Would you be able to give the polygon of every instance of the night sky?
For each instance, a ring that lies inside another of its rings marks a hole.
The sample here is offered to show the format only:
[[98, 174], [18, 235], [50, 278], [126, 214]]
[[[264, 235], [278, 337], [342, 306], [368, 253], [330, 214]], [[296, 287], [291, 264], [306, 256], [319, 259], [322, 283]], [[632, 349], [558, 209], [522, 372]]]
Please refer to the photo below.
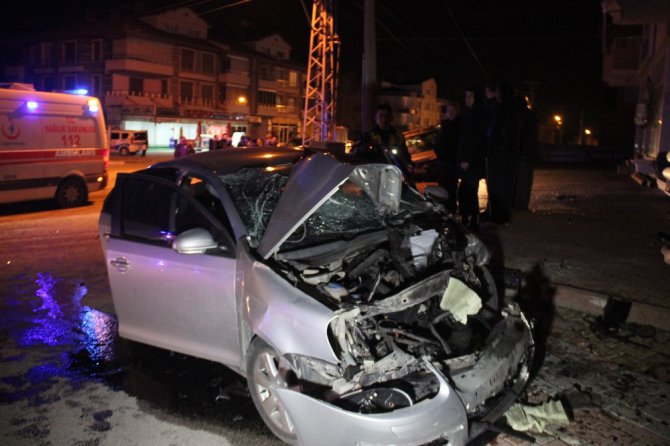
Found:
[[[529, 90], [531, 83], [535, 86], [535, 101], [539, 112], [548, 116], [557, 113], [576, 116], [584, 109], [587, 121], [597, 113], [601, 94], [601, 13], [599, 0], [567, 0], [561, 1], [535, 0], [467, 0], [376, 0], [378, 69], [379, 78], [399, 82], [417, 82], [433, 77], [438, 81], [440, 97], [460, 101], [463, 88], [473, 83], [482, 84], [489, 78], [509, 80], [518, 90]], [[309, 39], [307, 14], [311, 14], [311, 0], [152, 0], [143, 2], [115, 0], [99, 1], [64, 0], [57, 2], [19, 1], [5, 8], [18, 19], [6, 24], [0, 34], [5, 36], [59, 24], [75, 23], [88, 9], [122, 15], [132, 14], [132, 9], [144, 2], [143, 10], [151, 12], [179, 5], [191, 7], [210, 23], [212, 34], [232, 38], [255, 37], [278, 32], [294, 47], [294, 59], [306, 61]], [[334, 0], [336, 5], [336, 21], [341, 40], [341, 70], [353, 76], [360, 76], [362, 47], [362, 0]]]

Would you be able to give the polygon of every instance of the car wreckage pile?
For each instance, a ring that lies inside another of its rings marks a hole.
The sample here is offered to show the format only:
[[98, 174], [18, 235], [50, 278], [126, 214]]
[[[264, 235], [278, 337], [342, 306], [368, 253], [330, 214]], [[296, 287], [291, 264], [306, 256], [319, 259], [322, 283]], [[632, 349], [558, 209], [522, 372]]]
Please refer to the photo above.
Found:
[[[361, 165], [343, 173], [330, 194], [323, 194], [310, 212], [299, 212], [300, 202], [282, 203], [282, 191], [291, 189], [290, 179], [280, 173], [259, 169], [244, 169], [221, 177], [249, 231], [250, 244], [266, 255], [266, 264], [289, 283], [333, 311], [328, 327], [328, 339], [339, 363], [297, 354], [284, 354], [278, 366], [284, 370], [288, 389], [322, 402], [321, 412], [293, 410], [292, 396], [282, 389], [278, 392], [296, 426], [305, 426], [319, 419], [315, 428], [298, 428], [301, 444], [324, 437], [323, 417], [328, 412], [329, 423], [339, 430], [338, 413], [354, 433], [359, 429], [375, 430], [369, 417], [344, 417], [344, 413], [380, 416], [425, 403], [422, 434], [405, 438], [411, 442], [448, 438], [449, 444], [465, 443], [487, 429], [506, 411], [526, 383], [534, 345], [529, 324], [516, 304], [501, 304], [494, 281], [486, 266], [490, 256], [487, 248], [458, 222], [448, 217], [438, 200], [430, 200], [403, 184], [399, 169], [389, 165]], [[274, 219], [292, 222], [291, 227], [270, 243], [261, 236]], [[285, 441], [294, 442], [285, 423], [272, 420], [266, 413], [264, 417], [273, 431]], [[395, 430], [395, 437], [374, 437], [381, 441], [403, 442], [402, 428]], [[433, 416], [450, 418], [432, 424]], [[305, 216], [293, 219], [291, 213]]]

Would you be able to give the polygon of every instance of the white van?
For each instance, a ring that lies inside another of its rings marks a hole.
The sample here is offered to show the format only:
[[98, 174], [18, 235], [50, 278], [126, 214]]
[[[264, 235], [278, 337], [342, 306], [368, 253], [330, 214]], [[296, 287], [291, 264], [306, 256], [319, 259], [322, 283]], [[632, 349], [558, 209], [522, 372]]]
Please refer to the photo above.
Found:
[[37, 92], [26, 84], [11, 84], [0, 88], [0, 203], [6, 203], [37, 199], [54, 198], [61, 207], [79, 206], [87, 202], [89, 192], [105, 189], [108, 180], [109, 146], [103, 114], [99, 100], [93, 97], [60, 93]]
[[109, 136], [110, 148], [113, 152], [117, 152], [122, 155], [135, 155], [136, 153], [140, 153], [144, 157], [148, 148], [148, 130], [142, 130], [109, 129]]

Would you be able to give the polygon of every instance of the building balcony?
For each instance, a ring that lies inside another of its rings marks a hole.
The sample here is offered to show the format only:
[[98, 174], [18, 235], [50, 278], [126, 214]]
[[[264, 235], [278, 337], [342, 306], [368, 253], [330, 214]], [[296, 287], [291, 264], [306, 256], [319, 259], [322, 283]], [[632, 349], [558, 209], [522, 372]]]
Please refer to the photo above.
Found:
[[124, 58], [118, 58], [110, 59], [105, 62], [105, 73], [118, 72], [132, 72], [141, 73], [159, 76], [174, 76], [174, 69], [173, 65], [153, 62], [150, 61], [126, 57]]
[[218, 79], [219, 83], [225, 83], [236, 84], [242, 86], [250, 86], [250, 77], [249, 73], [245, 72], [227, 72], [219, 74]]
[[608, 53], [604, 54], [603, 59], [603, 66], [602, 79], [610, 86], [614, 87], [637, 86], [637, 74], [642, 58], [642, 54], [644, 46], [644, 39], [641, 37], [626, 37], [624, 38], [615, 38], [613, 41]]

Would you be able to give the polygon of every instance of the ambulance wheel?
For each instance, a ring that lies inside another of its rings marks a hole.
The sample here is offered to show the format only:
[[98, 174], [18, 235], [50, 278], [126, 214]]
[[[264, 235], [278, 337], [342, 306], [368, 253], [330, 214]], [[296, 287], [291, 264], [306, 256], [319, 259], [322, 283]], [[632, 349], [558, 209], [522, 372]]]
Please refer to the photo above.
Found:
[[82, 179], [77, 177], [70, 177], [63, 180], [60, 184], [56, 192], [55, 198], [58, 205], [64, 208], [79, 206], [85, 204], [88, 200], [88, 191], [86, 185]]
[[124, 146], [119, 149], [119, 151], [120, 155], [125, 156], [127, 156], [129, 153], [128, 147]]

